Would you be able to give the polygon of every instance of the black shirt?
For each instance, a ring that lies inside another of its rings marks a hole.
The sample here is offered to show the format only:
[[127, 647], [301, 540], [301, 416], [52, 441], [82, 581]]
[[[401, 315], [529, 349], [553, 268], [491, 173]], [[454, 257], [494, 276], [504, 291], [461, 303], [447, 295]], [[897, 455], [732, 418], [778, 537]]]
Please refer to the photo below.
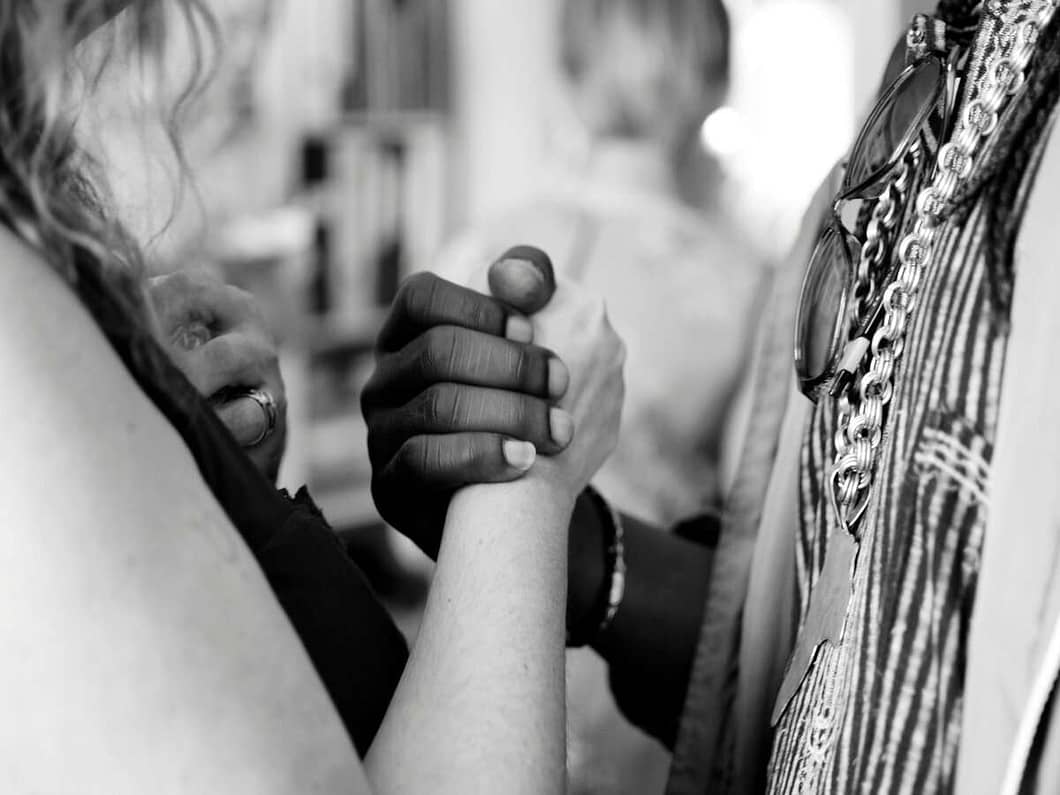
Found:
[[407, 643], [303, 487], [295, 498], [275, 489], [252, 463], [209, 406], [169, 358], [141, 322], [136, 320], [90, 256], [81, 256], [77, 264], [77, 292], [136, 382], [182, 437], [206, 483], [253, 554], [306, 649], [360, 755], [364, 755], [376, 733], [408, 659]]

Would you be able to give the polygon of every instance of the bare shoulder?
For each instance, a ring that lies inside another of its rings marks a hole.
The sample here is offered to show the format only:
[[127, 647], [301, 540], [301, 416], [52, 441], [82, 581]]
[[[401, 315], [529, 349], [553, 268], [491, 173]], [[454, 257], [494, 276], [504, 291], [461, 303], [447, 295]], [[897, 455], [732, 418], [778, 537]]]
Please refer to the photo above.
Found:
[[[23, 479], [48, 474], [90, 481], [96, 473], [75, 472], [88, 455], [112, 473], [120, 474], [130, 454], [152, 448], [159, 459], [179, 468], [187, 456], [177, 436], [137, 386], [69, 284], [36, 253], [0, 227], [0, 383], [0, 413], [10, 431], [0, 454], [0, 467], [7, 471], [23, 471]], [[23, 456], [28, 449], [37, 452], [29, 461]]]
[[[0, 393], [0, 401], [18, 399], [27, 389], [42, 387], [49, 382], [72, 383], [91, 388], [89, 384], [78, 383], [84, 375], [100, 366], [120, 365], [88, 312], [81, 304], [73, 289], [42, 257], [0, 226], [0, 348], [0, 365], [6, 378], [18, 373], [23, 376]], [[96, 388], [107, 390], [115, 386], [111, 379], [98, 378]]]
[[363, 780], [346, 736], [308, 660], [251, 555], [204, 484], [184, 443], [135, 383], [70, 287], [31, 251], [0, 230], [0, 414], [5, 432], [0, 451], [0, 544], [4, 550], [5, 576], [0, 579], [0, 641], [13, 652], [0, 664], [0, 686], [8, 718], [0, 718], [0, 741], [15, 761], [4, 769], [11, 790], [71, 791], [88, 782], [106, 792], [332, 792], [345, 785], [363, 793]]

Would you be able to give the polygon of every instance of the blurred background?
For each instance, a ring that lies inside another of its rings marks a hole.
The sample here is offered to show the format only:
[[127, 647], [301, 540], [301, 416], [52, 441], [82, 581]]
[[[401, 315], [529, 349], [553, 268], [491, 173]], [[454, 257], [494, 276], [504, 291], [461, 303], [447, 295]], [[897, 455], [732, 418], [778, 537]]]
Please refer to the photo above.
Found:
[[[185, 182], [162, 125], [143, 116], [145, 82], [113, 69], [89, 118], [126, 219], [146, 244], [154, 271], [206, 266], [259, 297], [279, 338], [290, 407], [290, 442], [279, 481], [292, 490], [305, 483], [412, 637], [431, 566], [374, 513], [358, 394], [371, 368], [373, 336], [401, 280], [414, 270], [433, 269], [465, 279], [510, 245], [530, 242], [551, 252], [558, 270], [604, 293], [630, 349], [630, 393], [619, 452], [598, 486], [622, 508], [663, 523], [719, 504], [726, 479], [726, 438], [738, 412], [737, 385], [764, 283], [792, 238], [805, 203], [845, 147], [874, 92], [893, 44], [923, 0], [646, 0], [211, 0], [223, 43], [213, 58], [214, 78], [180, 120], [192, 181]], [[668, 758], [661, 747], [624, 723], [610, 702], [604, 668], [587, 653], [575, 653], [570, 662], [571, 792], [660, 792]], [[166, 67], [178, 72], [190, 62], [190, 42], [167, 42]]]

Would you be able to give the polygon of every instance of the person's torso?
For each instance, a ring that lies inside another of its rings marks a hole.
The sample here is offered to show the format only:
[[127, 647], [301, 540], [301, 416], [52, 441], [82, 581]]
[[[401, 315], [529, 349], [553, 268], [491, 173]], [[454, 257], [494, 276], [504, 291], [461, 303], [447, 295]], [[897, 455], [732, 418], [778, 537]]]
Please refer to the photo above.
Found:
[[[951, 789], [960, 731], [963, 663], [986, 515], [986, 486], [997, 423], [1000, 385], [1007, 338], [1007, 310], [993, 305], [983, 238], [986, 215], [980, 203], [962, 226], [949, 226], [936, 248], [942, 266], [928, 273], [900, 363], [869, 504], [864, 518], [842, 645], [824, 644], [775, 730], [770, 772], [770, 792], [827, 792], [920, 793]], [[826, 400], [819, 403], [806, 430], [800, 473], [801, 530], [796, 544], [797, 602], [800, 619], [804, 619], [811, 591], [821, 571], [828, 537], [836, 522], [825, 479], [834, 461], [835, 404]]]
[[[841, 643], [823, 643], [774, 730], [768, 777], [769, 792], [927, 793], [953, 791], [957, 775], [971, 625], [990, 502], [988, 487], [997, 432], [1010, 323], [1008, 298], [1013, 278], [1011, 248], [997, 246], [996, 227], [1003, 222], [1018, 230], [1035, 169], [1031, 164], [1014, 180], [1015, 191], [1004, 196], [987, 189], [968, 211], [945, 223], [931, 248], [934, 265], [925, 271], [895, 374], [867, 508], [858, 528], [859, 542]], [[800, 530], [795, 548], [797, 625], [803, 626], [837, 519], [827, 482], [836, 460], [837, 402], [823, 398], [815, 408], [804, 434], [799, 476]], [[1040, 154], [1047, 142], [1043, 137], [1020, 144]], [[903, 227], [911, 230], [915, 215], [909, 209]]]

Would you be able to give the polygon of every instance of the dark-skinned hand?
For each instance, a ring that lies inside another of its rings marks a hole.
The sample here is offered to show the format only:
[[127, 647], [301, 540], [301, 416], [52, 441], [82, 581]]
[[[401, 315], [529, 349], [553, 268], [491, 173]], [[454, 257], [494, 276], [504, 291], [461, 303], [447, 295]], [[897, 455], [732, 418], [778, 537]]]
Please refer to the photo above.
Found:
[[368, 447], [373, 470], [372, 493], [380, 515], [434, 558], [451, 495], [464, 484], [517, 480], [531, 467], [536, 453], [555, 454], [570, 444], [571, 419], [554, 405], [565, 393], [570, 379], [565, 366], [552, 352], [533, 344], [533, 328], [526, 316], [545, 306], [556, 288], [550, 259], [538, 249], [521, 246], [511, 249], [489, 268], [488, 280], [493, 297], [426, 273], [413, 274], [401, 287], [377, 340], [375, 369], [362, 394], [362, 410], [368, 426]]

